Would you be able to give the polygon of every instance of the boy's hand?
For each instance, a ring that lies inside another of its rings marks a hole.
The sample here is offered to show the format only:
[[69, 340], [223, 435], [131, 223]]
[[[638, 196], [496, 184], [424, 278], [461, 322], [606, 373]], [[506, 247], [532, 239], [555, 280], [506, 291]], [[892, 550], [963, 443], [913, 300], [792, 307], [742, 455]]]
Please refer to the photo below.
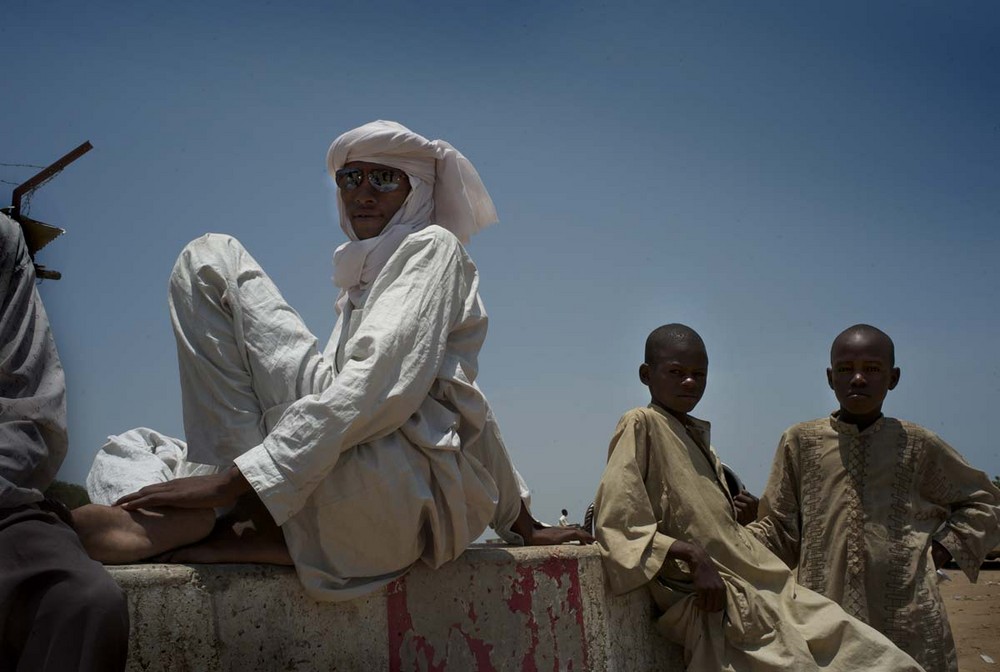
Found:
[[693, 542], [685, 542], [677, 539], [668, 550], [668, 557], [680, 559], [687, 563], [690, 568], [696, 597], [695, 602], [696, 606], [707, 612], [718, 612], [726, 607], [726, 596], [725, 585], [712, 560], [705, 550], [699, 545]]
[[134, 493], [122, 497], [114, 504], [128, 510], [156, 507], [203, 508], [223, 507], [235, 503], [239, 496], [252, 489], [237, 467], [233, 466], [229, 470], [212, 475], [187, 477], [147, 486]]
[[757, 516], [759, 499], [744, 489], [734, 499], [734, 503], [737, 515], [737, 522], [744, 526], [756, 520]]
[[948, 549], [936, 540], [932, 540], [931, 549], [932, 558], [936, 569], [941, 569], [945, 567], [945, 565], [953, 559], [952, 555]]

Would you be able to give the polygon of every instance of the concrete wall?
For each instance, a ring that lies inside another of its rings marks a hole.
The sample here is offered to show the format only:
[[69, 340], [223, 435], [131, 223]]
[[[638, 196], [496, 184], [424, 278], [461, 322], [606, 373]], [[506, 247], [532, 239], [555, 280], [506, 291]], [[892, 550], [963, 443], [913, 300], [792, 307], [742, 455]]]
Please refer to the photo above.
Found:
[[683, 670], [681, 651], [658, 638], [652, 630], [648, 599], [642, 591], [618, 598], [609, 594], [596, 548], [575, 546], [530, 548], [476, 546], [456, 561], [434, 571], [420, 565], [400, 580], [367, 597], [343, 603], [316, 603], [304, 595], [292, 569], [252, 565], [138, 565], [108, 568], [128, 594], [132, 628], [129, 670], [191, 672], [278, 670], [463, 672], [470, 670], [564, 671], [598, 671]]

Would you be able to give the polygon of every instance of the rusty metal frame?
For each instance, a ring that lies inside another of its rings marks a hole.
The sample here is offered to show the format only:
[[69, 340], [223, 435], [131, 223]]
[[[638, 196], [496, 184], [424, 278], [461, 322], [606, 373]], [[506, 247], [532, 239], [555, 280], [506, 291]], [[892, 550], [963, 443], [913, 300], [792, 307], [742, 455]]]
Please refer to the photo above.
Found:
[[[30, 255], [34, 262], [36, 252], [64, 233], [64, 229], [59, 228], [31, 218], [21, 212], [22, 202], [69, 165], [94, 148], [88, 140], [81, 144], [13, 189], [9, 214], [21, 226]], [[59, 279], [62, 274], [35, 263], [36, 275], [41, 279]]]

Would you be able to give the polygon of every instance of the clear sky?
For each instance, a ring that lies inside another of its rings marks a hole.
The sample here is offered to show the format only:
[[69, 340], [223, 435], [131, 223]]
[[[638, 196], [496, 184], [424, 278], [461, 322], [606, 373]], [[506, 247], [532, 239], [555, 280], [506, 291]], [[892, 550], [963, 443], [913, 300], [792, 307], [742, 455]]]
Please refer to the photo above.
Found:
[[[175, 351], [166, 310], [166, 278], [182, 245], [208, 230], [240, 237], [324, 344], [334, 322], [330, 253], [343, 240], [324, 163], [327, 146], [341, 132], [376, 118], [396, 120], [429, 137], [448, 139], [475, 163], [495, 201], [502, 221], [471, 242], [491, 323], [479, 373], [516, 463], [534, 490], [536, 515], [553, 523], [564, 506], [579, 520], [599, 480], [613, 427], [622, 412], [649, 400], [637, 377], [645, 335], [663, 322], [682, 321], [702, 333], [712, 360], [707, 394], [695, 414], [712, 421], [715, 448], [759, 494], [782, 430], [836, 408], [824, 376], [830, 342], [840, 330], [856, 322], [872, 322], [894, 337], [903, 378], [884, 410], [939, 432], [981, 470], [1000, 474], [1000, 449], [991, 429], [1000, 397], [1000, 316], [1000, 6], [992, 2], [640, 2], [240, 2], [127, 3], [7, 0], [0, 25], [0, 162], [46, 164], [88, 138], [96, 148], [38, 193], [29, 214], [69, 230], [39, 258], [65, 278], [40, 285], [68, 376], [71, 449], [60, 478], [81, 483], [104, 437], [139, 425], [182, 435]], [[0, 179], [19, 183], [34, 171], [0, 167]]]

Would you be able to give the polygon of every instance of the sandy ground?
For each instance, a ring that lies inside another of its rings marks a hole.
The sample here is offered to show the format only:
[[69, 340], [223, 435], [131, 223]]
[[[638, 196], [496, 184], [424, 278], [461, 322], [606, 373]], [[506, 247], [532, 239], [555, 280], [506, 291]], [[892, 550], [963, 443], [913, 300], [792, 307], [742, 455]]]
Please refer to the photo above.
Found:
[[[1000, 672], [1000, 562], [990, 562], [985, 565], [976, 584], [971, 584], [961, 571], [955, 570], [946, 570], [952, 580], [943, 582], [940, 586], [957, 646], [960, 672]], [[982, 653], [993, 659], [993, 664], [981, 659]]]

